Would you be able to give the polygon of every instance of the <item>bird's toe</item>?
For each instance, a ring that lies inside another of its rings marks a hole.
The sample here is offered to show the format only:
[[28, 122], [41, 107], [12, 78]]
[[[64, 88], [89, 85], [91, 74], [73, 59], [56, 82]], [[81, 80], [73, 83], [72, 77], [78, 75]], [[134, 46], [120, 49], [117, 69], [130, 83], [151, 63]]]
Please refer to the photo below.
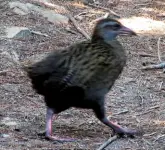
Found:
[[51, 140], [52, 141], [61, 143], [66, 142], [76, 142], [78, 140], [71, 138], [62, 138], [55, 136], [47, 136], [45, 137], [47, 140]]

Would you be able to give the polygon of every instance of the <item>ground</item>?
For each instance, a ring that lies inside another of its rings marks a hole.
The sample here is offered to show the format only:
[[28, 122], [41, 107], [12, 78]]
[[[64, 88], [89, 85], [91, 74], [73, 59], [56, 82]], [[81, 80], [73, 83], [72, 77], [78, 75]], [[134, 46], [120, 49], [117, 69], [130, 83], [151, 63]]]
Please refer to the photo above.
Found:
[[[0, 78], [0, 149], [17, 150], [30, 149], [35, 150], [44, 149], [42, 150], [65, 149], [96, 149], [112, 135], [112, 131], [96, 119], [92, 111], [88, 110], [82, 110], [73, 108], [61, 113], [58, 119], [54, 123], [53, 129], [55, 134], [65, 136], [69, 136], [79, 139], [74, 143], [55, 143], [46, 140], [38, 134], [44, 131], [45, 123], [45, 105], [42, 96], [37, 95], [31, 87], [30, 81], [18, 65], [13, 64], [12, 60], [4, 53], [14, 51], [19, 55], [19, 61], [23, 63], [30, 59], [32, 60], [34, 56], [39, 57], [53, 50], [57, 50], [79, 41], [85, 40], [84, 36], [78, 32], [71, 22], [66, 25], [56, 25], [47, 21], [44, 17], [32, 12], [30, 14], [22, 16], [14, 13], [8, 6], [8, 1], [0, 0]], [[126, 66], [121, 76], [106, 97], [106, 112], [110, 119], [130, 128], [136, 129], [144, 133], [134, 139], [124, 138], [117, 139], [105, 149], [110, 150], [165, 150], [165, 94], [163, 81], [165, 76], [162, 70], [153, 70], [149, 71], [141, 70], [142, 66], [159, 62], [157, 55], [157, 41], [161, 36], [160, 45], [160, 51], [163, 51], [165, 47], [165, 41], [163, 35], [165, 32], [165, 19], [164, 15], [165, 11], [165, 2], [148, 0], [121, 0], [113, 5], [107, 0], [102, 0], [101, 6], [106, 7], [114, 11], [121, 16], [121, 21], [128, 26], [137, 32], [139, 36], [133, 37], [120, 37], [119, 39], [126, 50], [128, 58]], [[94, 24], [93, 20], [103, 16], [106, 12], [105, 10], [91, 7], [83, 4], [74, 0], [63, 1], [51, 0], [52, 3], [63, 6], [69, 10], [73, 17], [82, 12], [88, 12], [77, 17], [78, 24], [90, 35]], [[21, 26], [50, 35], [47, 37], [40, 35], [34, 35], [28, 39], [21, 40], [15, 39], [8, 39], [4, 37], [4, 28], [7, 26]], [[19, 0], [24, 3], [29, 2], [33, 3], [33, 0]], [[152, 55], [145, 57], [141, 54], [147, 54]], [[73, 32], [68, 32], [66, 28]], [[65, 15], [65, 13], [59, 12]]]

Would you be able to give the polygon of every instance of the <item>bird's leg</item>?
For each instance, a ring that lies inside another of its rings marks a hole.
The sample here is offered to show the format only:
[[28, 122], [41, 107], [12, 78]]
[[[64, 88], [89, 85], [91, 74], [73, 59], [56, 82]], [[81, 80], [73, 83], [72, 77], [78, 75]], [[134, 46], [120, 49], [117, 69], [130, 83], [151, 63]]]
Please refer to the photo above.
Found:
[[48, 107], [47, 109], [46, 116], [46, 138], [50, 139], [52, 134], [52, 121], [54, 113], [54, 110]]
[[[56, 136], [53, 136], [52, 133], [52, 123], [54, 112], [54, 110], [48, 107], [47, 109], [46, 118], [46, 136], [45, 134], [46, 138], [47, 139], [60, 142], [71, 142], [75, 141], [75, 139], [67, 138], [60, 138]], [[57, 118], [57, 114], [56, 117], [54, 118]]]
[[117, 124], [110, 121], [106, 118], [105, 113], [104, 107], [103, 105], [99, 105], [95, 107], [94, 110], [95, 113], [98, 119], [103, 123], [114, 130], [114, 132], [118, 134], [119, 136], [123, 136], [125, 135], [131, 137], [133, 137], [136, 133], [137, 135], [137, 131], [126, 128], [124, 128]]
[[112, 128], [116, 134], [117, 133], [119, 136], [123, 137], [125, 135], [131, 137], [132, 137], [137, 134], [137, 131], [126, 128], [124, 128], [117, 124], [112, 122], [113, 121], [109, 121], [106, 117], [103, 118], [99, 120], [104, 123], [106, 125]]

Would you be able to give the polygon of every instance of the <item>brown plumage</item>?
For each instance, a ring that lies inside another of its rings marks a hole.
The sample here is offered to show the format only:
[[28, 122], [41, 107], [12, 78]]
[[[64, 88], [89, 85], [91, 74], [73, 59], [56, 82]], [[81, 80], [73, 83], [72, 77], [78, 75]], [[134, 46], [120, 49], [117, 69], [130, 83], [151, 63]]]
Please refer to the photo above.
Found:
[[47, 106], [46, 129], [46, 137], [50, 139], [62, 141], [70, 141], [70, 139], [61, 139], [52, 136], [51, 129], [52, 116], [61, 112], [71, 107], [85, 108], [92, 109], [95, 113], [97, 118], [102, 122], [113, 129], [117, 133], [121, 135], [134, 135], [136, 132], [132, 130], [125, 129], [107, 120], [105, 116], [104, 107], [104, 98], [113, 85], [115, 81], [121, 73], [126, 62], [125, 52], [120, 43], [116, 39], [116, 35], [136, 35], [133, 31], [125, 27], [117, 21], [112, 19], [103, 19], [97, 23], [95, 28], [93, 32], [92, 39], [87, 41], [81, 42], [59, 51], [54, 51], [47, 57], [43, 60], [27, 68], [28, 75], [32, 81], [33, 87], [37, 92], [45, 97], [45, 101]]

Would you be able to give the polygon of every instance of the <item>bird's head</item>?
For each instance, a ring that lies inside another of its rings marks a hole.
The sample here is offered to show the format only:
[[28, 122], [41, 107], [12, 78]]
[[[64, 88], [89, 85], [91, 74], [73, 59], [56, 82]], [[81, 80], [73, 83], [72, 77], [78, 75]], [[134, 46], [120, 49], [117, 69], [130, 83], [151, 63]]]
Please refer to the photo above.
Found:
[[99, 21], [98, 22], [95, 27], [93, 34], [92, 39], [100, 38], [105, 40], [106, 41], [114, 40], [118, 35], [136, 35], [136, 33], [130, 29], [126, 27], [116, 20], [108, 18], [107, 19], [103, 19]]

